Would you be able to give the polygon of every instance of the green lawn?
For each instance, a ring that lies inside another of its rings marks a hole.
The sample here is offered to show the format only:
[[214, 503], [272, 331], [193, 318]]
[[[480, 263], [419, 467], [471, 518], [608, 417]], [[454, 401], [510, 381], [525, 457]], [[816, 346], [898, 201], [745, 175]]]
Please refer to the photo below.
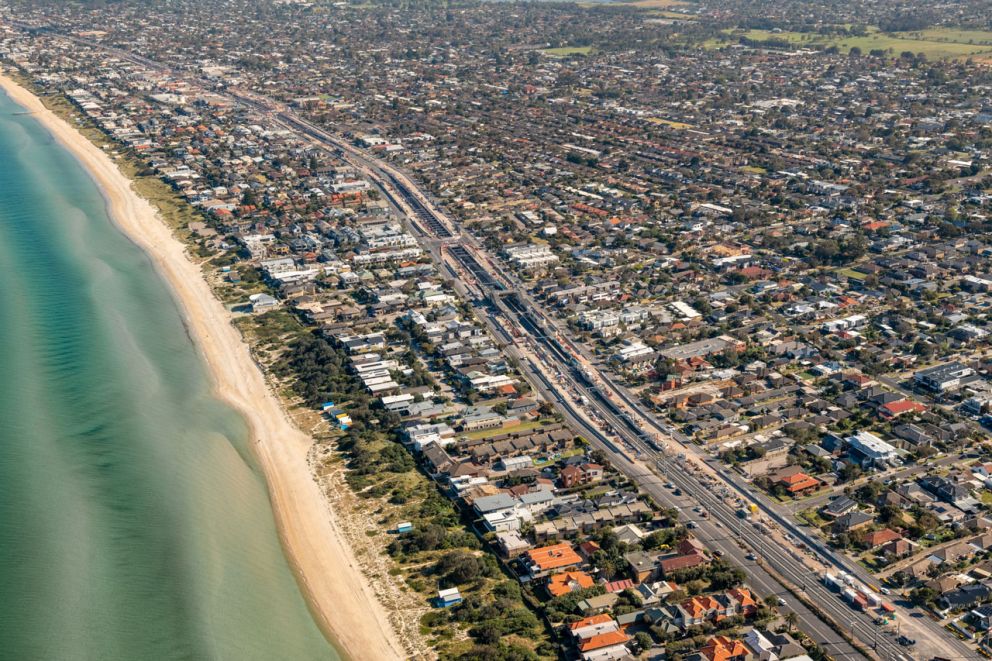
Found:
[[576, 447], [554, 455], [546, 459], [539, 459], [534, 461], [534, 466], [539, 467], [556, 462], [563, 459], [583, 454], [586, 451], [581, 447]]
[[801, 511], [797, 516], [804, 520], [812, 526], [817, 528], [821, 528], [829, 523], [829, 521], [823, 518], [816, 509], [812, 508]]

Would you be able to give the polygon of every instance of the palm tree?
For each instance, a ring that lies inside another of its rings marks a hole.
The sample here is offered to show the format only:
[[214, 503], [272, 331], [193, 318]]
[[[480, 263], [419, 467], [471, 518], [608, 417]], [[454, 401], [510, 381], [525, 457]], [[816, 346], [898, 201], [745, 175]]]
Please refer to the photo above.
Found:
[[798, 622], [798, 615], [794, 612], [791, 611], [786, 614], [784, 619], [788, 626], [790, 632], [794, 630]]

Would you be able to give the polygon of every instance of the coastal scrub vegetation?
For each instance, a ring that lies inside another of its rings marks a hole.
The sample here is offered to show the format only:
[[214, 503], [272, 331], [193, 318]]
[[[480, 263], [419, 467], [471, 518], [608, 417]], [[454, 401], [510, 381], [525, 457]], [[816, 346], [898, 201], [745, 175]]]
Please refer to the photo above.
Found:
[[345, 479], [357, 497], [376, 503], [368, 506], [385, 528], [407, 520], [415, 526], [412, 532], [396, 536], [385, 548], [395, 565], [395, 572], [404, 576], [405, 583], [426, 601], [434, 597], [438, 589], [458, 586], [465, 600], [453, 608], [430, 610], [421, 618], [421, 633], [428, 638], [442, 659], [478, 659], [516, 661], [556, 657], [555, 646], [544, 623], [535, 612], [537, 600], [522, 589], [507, 573], [493, 554], [483, 552], [483, 540], [473, 532], [470, 519], [439, 491], [437, 485], [419, 470], [411, 452], [399, 441], [399, 419], [370, 400], [361, 383], [348, 370], [348, 353], [318, 333], [302, 333], [292, 341], [284, 354], [271, 367], [273, 374], [289, 383], [293, 393], [307, 406], [315, 409], [328, 400], [347, 411], [353, 422], [346, 432], [334, 434], [329, 440], [346, 465]]

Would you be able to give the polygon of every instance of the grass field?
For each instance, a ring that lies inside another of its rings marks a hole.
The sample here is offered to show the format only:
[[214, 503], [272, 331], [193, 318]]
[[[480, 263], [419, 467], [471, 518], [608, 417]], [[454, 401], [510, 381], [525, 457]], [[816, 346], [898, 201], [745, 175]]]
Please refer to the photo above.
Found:
[[692, 125], [681, 122], [673, 121], [654, 117], [649, 118], [645, 120], [651, 123], [665, 125], [671, 128], [683, 130], [692, 128]]
[[726, 37], [705, 42], [704, 47], [713, 48], [736, 42], [740, 36], [755, 41], [781, 41], [800, 47], [815, 48], [837, 47], [844, 54], [856, 47], [866, 54], [873, 50], [885, 50], [888, 56], [897, 57], [904, 52], [921, 53], [930, 59], [962, 59], [971, 56], [985, 57], [992, 56], [992, 31], [957, 30], [941, 28], [917, 32], [895, 33], [884, 33], [872, 28], [865, 36], [839, 36], [787, 31], [775, 32], [767, 30], [725, 31]]
[[[584, 0], [576, 3], [579, 7], [588, 8], [592, 8], [614, 6], [633, 7], [645, 10], [654, 15], [661, 15], [670, 14], [670, 12], [664, 12], [665, 9], [688, 6], [692, 3], [685, 0]], [[680, 14], [673, 13], [668, 17], [677, 18], [691, 18]]]
[[592, 46], [586, 46], [584, 47], [564, 47], [544, 49], [541, 52], [553, 57], [566, 57], [576, 55], [586, 56], [592, 54], [594, 50]]
[[488, 429], [464, 433], [458, 436], [473, 440], [483, 439], [502, 434], [511, 433], [520, 433], [536, 429], [544, 425], [544, 421], [532, 421], [509, 427]]
[[897, 33], [901, 38], [914, 39], [937, 42], [951, 42], [961, 44], [969, 44], [992, 45], [992, 31], [972, 30], [959, 30], [948, 28], [934, 28], [916, 32]]
[[665, 18], [686, 21], [696, 21], [697, 17], [692, 15], [678, 12], [661, 10], [650, 10], [646, 12], [650, 16], [656, 18]]
[[849, 268], [843, 268], [836, 271], [837, 275], [860, 281], [866, 280], [868, 276], [866, 274], [855, 271]]
[[647, 9], [663, 9], [668, 7], [683, 6], [690, 4], [683, 0], [633, 0], [629, 2], [621, 2], [617, 4], [622, 4]]

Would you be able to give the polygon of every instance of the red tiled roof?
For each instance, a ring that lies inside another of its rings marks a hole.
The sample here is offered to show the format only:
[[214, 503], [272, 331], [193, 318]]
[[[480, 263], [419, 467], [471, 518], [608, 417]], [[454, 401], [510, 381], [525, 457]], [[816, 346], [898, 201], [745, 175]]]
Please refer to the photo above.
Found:
[[707, 558], [697, 553], [692, 553], [663, 559], [660, 562], [661, 570], [667, 573], [676, 570], [694, 567], [705, 563]]
[[925, 410], [925, 406], [917, 402], [906, 399], [896, 401], [887, 403], [881, 406], [883, 414], [891, 417], [895, 417], [908, 412], [921, 412]]
[[622, 592], [623, 590], [634, 587], [633, 581], [629, 579], [623, 579], [623, 580], [608, 582], [604, 586], [607, 592], [612, 593]]
[[871, 533], [867, 537], [867, 542], [873, 547], [897, 540], [902, 539], [902, 536], [898, 533], [890, 529], [886, 528], [885, 529]]
[[785, 485], [787, 490], [792, 493], [818, 487], [821, 483], [818, 479], [801, 472], [781, 478], [779, 482]]

